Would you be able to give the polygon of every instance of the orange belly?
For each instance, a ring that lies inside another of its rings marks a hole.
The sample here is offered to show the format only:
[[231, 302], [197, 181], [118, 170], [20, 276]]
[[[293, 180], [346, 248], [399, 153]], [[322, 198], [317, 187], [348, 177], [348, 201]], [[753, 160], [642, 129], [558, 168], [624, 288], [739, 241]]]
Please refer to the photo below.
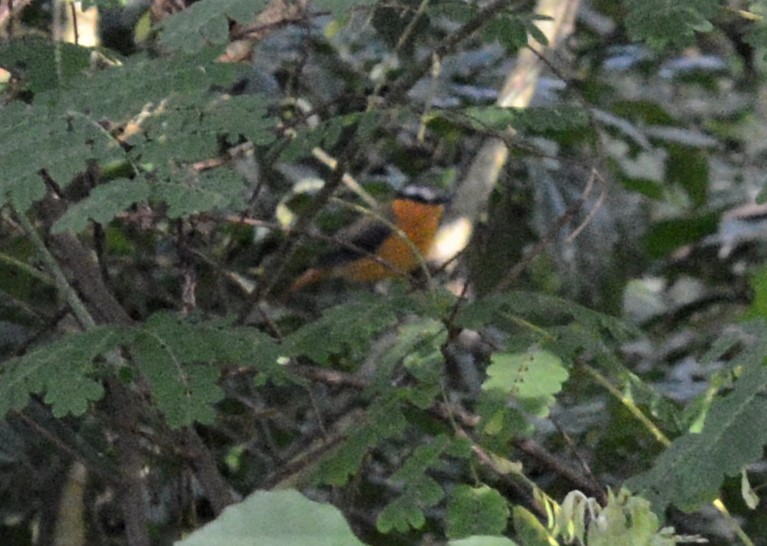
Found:
[[442, 216], [442, 206], [424, 204], [416, 202], [396, 203], [393, 209], [397, 224], [410, 241], [404, 240], [401, 235], [394, 234], [385, 240], [374, 254], [384, 263], [369, 257], [361, 258], [338, 268], [340, 275], [350, 280], [362, 282], [372, 282], [409, 273], [418, 268], [424, 255], [432, 244]]

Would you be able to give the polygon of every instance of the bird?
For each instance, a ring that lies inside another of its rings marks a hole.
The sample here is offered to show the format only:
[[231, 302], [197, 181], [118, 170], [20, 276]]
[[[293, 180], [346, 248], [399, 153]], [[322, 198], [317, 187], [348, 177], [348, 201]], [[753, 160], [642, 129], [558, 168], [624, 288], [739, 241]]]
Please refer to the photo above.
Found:
[[423, 262], [423, 257], [431, 247], [440, 224], [448, 199], [446, 195], [429, 186], [418, 184], [411, 184], [399, 190], [383, 215], [367, 217], [350, 227], [345, 236], [341, 235], [340, 239], [345, 246], [322, 257], [316, 266], [308, 269], [293, 282], [288, 291], [292, 293], [328, 278], [341, 278], [353, 282], [371, 283], [388, 278], [406, 275], [417, 269]]

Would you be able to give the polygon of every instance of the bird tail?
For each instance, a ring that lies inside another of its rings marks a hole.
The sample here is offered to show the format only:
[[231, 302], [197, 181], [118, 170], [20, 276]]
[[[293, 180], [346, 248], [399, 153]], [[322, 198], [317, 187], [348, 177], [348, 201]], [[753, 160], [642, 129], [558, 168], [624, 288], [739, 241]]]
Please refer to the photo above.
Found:
[[329, 268], [311, 268], [307, 270], [292, 283], [287, 292], [289, 294], [294, 293], [320, 281], [328, 277], [330, 273]]

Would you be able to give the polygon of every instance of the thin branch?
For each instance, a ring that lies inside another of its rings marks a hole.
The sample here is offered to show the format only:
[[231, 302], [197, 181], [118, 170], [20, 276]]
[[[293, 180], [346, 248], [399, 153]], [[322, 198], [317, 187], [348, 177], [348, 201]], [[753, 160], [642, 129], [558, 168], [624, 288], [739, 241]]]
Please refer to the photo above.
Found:
[[73, 36], [74, 44], [79, 46], [79, 34], [77, 18], [77, 7], [75, 2], [70, 2], [69, 5], [71, 17], [72, 18]]
[[9, 0], [5, 3], [0, 5], [0, 30], [6, 24], [8, 24], [9, 30], [9, 35], [13, 35], [13, 20], [15, 15], [19, 13], [28, 5], [33, 1], [31, 0]]
[[[238, 324], [244, 323], [258, 302], [267, 298], [276, 286], [279, 280], [284, 273], [291, 258], [297, 250], [298, 238], [287, 238], [282, 244], [276, 254], [281, 257], [274, 269], [265, 278], [271, 279], [265, 284], [260, 284], [247, 299], [237, 319]], [[341, 161], [333, 172], [333, 176], [325, 184], [303, 214], [296, 223], [296, 230], [304, 231], [314, 220], [341, 184], [344, 171]]]
[[[630, 398], [621, 393], [619, 389], [612, 384], [609, 379], [594, 368], [580, 361], [581, 367], [613, 396], [648, 430], [658, 443], [667, 448], [671, 445], [671, 441], [644, 413]], [[716, 498], [712, 503], [714, 507], [724, 518], [728, 524], [740, 539], [747, 546], [755, 546], [753, 542], [743, 529], [737, 519], [730, 514], [726, 506], [720, 498]]]
[[26, 236], [28, 237], [39, 256], [45, 267], [54, 279], [57, 288], [67, 302], [78, 321], [84, 329], [89, 329], [94, 327], [96, 323], [92, 316], [72, 286], [68, 282], [64, 273], [55, 259], [46, 246], [38, 233], [25, 214], [21, 213], [14, 209], [14, 213]]
[[22, 422], [37, 434], [49, 442], [63, 453], [82, 463], [89, 471], [97, 475], [107, 483], [115, 485], [119, 480], [116, 467], [110, 463], [103, 455], [84, 442], [76, 432], [59, 420], [52, 417], [49, 408], [33, 397], [29, 405], [23, 411], [13, 412]]
[[[593, 484], [591, 480], [584, 477], [569, 466], [552, 455], [537, 443], [529, 439], [520, 439], [513, 442], [516, 447], [548, 468], [569, 481], [580, 489], [597, 498], [603, 498], [604, 492]], [[303, 365], [291, 365], [290, 370], [305, 378], [335, 386], [346, 386], [358, 390], [364, 390], [370, 386], [370, 381], [355, 375], [329, 369]], [[459, 434], [469, 437], [465, 432], [461, 433], [462, 427], [474, 428], [480, 423], [480, 417], [455, 404], [437, 402], [429, 409], [431, 413], [449, 424], [454, 428], [458, 427]], [[474, 452], [492, 462], [492, 456], [485, 453], [483, 449], [472, 442], [476, 446]], [[492, 464], [488, 465], [500, 475], [506, 474]]]
[[499, 13], [515, 4], [515, 0], [493, 0], [478, 10], [476, 15], [455, 32], [451, 33], [438, 44], [432, 52], [419, 61], [415, 62], [414, 66], [394, 83], [386, 97], [390, 103], [397, 103], [402, 101], [409, 90], [425, 75], [432, 69], [434, 54], [439, 58], [443, 58], [451, 53], [464, 41], [494, 18]]
[[518, 438], [513, 441], [515, 447], [548, 468], [556, 474], [563, 477], [574, 485], [580, 490], [597, 499], [602, 505], [606, 505], [606, 500], [605, 491], [599, 485], [594, 483], [593, 476], [589, 473], [586, 477], [553, 455], [532, 439], [526, 438]]
[[55, 286], [55, 280], [50, 276], [42, 272], [26, 263], [0, 251], [0, 263], [3, 263], [11, 267], [16, 268], [25, 274], [49, 286]]
[[593, 181], [596, 175], [594, 170], [593, 170], [582, 193], [566, 210], [559, 218], [555, 224], [513, 268], [508, 273], [494, 289], [494, 292], [502, 292], [508, 289], [531, 262], [535, 258], [544, 252], [547, 247], [554, 241], [559, 234], [573, 219], [580, 211], [584, 205], [593, 187]]
[[[579, 462], [587, 479], [589, 479], [595, 491], [603, 492], [603, 489], [588, 463], [577, 448], [569, 434], [563, 429], [557, 421], [552, 418], [550, 420], [562, 437], [567, 445]], [[600, 496], [592, 495], [600, 501], [600, 504], [604, 505], [606, 500], [603, 494]]]
[[669, 439], [642, 411], [630, 398], [621, 393], [619, 389], [612, 384], [609, 379], [596, 369], [580, 361], [581, 367], [600, 385], [603, 387], [625, 407], [647, 430], [655, 439], [658, 443], [667, 448], [672, 443]]

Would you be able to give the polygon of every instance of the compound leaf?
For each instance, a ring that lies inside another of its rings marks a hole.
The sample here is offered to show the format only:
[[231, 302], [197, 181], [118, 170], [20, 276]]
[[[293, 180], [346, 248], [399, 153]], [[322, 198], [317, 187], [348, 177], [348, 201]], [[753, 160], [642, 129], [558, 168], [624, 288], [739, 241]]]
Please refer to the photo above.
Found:
[[690, 44], [696, 31], [706, 31], [711, 29], [710, 19], [720, 7], [720, 2], [716, 0], [687, 0], [683, 2], [677, 2], [666, 0], [646, 0], [641, 2], [625, 1], [628, 12], [626, 19], [626, 24], [631, 40], [645, 41], [655, 48], [661, 49], [667, 46], [684, 46]]
[[322, 317], [300, 328], [285, 339], [285, 345], [290, 354], [307, 356], [319, 364], [327, 364], [332, 355], [348, 352], [355, 354], [362, 353], [377, 333], [393, 325], [397, 319], [394, 306], [387, 299], [370, 296], [359, 301], [339, 305], [324, 312]]
[[265, 335], [252, 329], [234, 328], [223, 321], [196, 324], [171, 313], [161, 313], [153, 316], [136, 331], [132, 346], [132, 353], [137, 363], [138, 368], [150, 383], [155, 400], [171, 426], [178, 427], [192, 424], [196, 421], [209, 424], [215, 416], [212, 406], [223, 398], [223, 391], [217, 384], [220, 374], [218, 363], [257, 362], [263, 358], [264, 370], [272, 368], [277, 356], [277, 348]]
[[354, 430], [343, 444], [329, 457], [322, 461], [316, 473], [315, 478], [318, 482], [341, 486], [345, 484], [351, 476], [357, 472], [364, 456], [369, 450], [385, 440], [400, 437], [407, 426], [407, 422], [402, 412], [399, 401], [394, 398], [376, 400], [371, 405], [362, 422], [354, 424]]
[[506, 500], [497, 490], [485, 485], [474, 487], [466, 485], [459, 485], [454, 490], [447, 509], [447, 535], [452, 538], [461, 538], [473, 535], [500, 535], [505, 530], [510, 512]]
[[448, 436], [441, 435], [432, 439], [432, 441], [416, 448], [400, 469], [393, 474], [389, 481], [403, 489], [401, 495], [388, 504], [380, 514], [377, 520], [377, 527], [383, 534], [395, 529], [399, 532], [406, 532], [411, 528], [418, 529], [422, 527], [426, 520], [423, 509], [431, 507], [441, 501], [444, 496], [444, 492], [441, 486], [433, 479], [425, 474], [430, 469], [440, 470], [446, 466], [443, 457], [453, 443]]
[[22, 80], [26, 89], [31, 92], [35, 93], [56, 88], [71, 81], [80, 75], [90, 64], [91, 49], [64, 42], [54, 43], [42, 38], [33, 36], [27, 36], [22, 38], [6, 41], [0, 44], [0, 66], [17, 74]]
[[138, 180], [118, 179], [94, 188], [86, 198], [72, 205], [60, 219], [53, 225], [53, 233], [68, 231], [77, 233], [85, 229], [90, 221], [104, 224], [110, 222], [115, 216], [129, 207], [134, 203], [147, 200], [150, 193], [150, 185], [144, 181]]
[[123, 339], [119, 331], [113, 328], [101, 327], [82, 333], [70, 334], [59, 340], [4, 363], [0, 371], [0, 415], [5, 415], [10, 409], [20, 410], [27, 404], [30, 394], [41, 394], [51, 406], [53, 414], [57, 417], [68, 415], [81, 415], [87, 410], [89, 403], [98, 400], [103, 396], [104, 390], [100, 382], [94, 376], [96, 367], [95, 359], [106, 352], [114, 349]]
[[[733, 369], [741, 369], [742, 373], [734, 385], [732, 392], [712, 402], [700, 433], [688, 433], [676, 439], [667, 450], [660, 455], [652, 468], [628, 481], [626, 486], [651, 500], [656, 511], [661, 511], [671, 503], [684, 510], [693, 510], [717, 497], [725, 476], [737, 476], [744, 466], [760, 458], [767, 440], [767, 430], [763, 425], [763, 417], [767, 411], [767, 401], [763, 394], [767, 384], [767, 370], [762, 363], [766, 349], [764, 342], [758, 342], [732, 362]], [[766, 335], [763, 324], [759, 330], [762, 336]]]
[[250, 22], [268, 3], [264, 0], [202, 0], [193, 4], [184, 10], [163, 21], [160, 37], [160, 44], [172, 50], [184, 50], [188, 52], [198, 51], [208, 44], [223, 45], [228, 41], [230, 20], [240, 23]]
[[491, 358], [491, 364], [487, 370], [488, 378], [482, 385], [483, 390], [497, 389], [514, 397], [528, 410], [538, 414], [545, 415], [554, 401], [554, 395], [560, 391], [562, 385], [569, 375], [560, 358], [551, 352], [543, 350], [531, 350], [523, 353], [496, 353]]

